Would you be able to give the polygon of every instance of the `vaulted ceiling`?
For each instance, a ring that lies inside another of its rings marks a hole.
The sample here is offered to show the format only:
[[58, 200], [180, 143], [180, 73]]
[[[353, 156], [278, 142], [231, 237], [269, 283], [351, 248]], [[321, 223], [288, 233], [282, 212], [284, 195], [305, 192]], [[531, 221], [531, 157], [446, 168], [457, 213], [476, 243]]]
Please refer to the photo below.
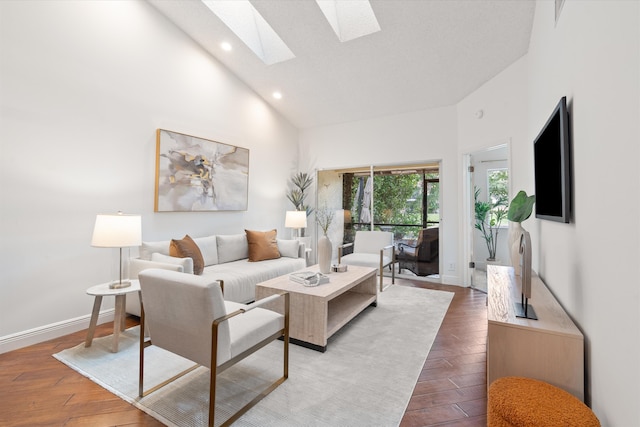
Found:
[[[341, 43], [314, 0], [251, 0], [253, 5], [294, 53], [295, 58], [267, 66], [216, 16], [199, 0], [147, 0], [297, 127], [307, 128], [453, 105], [527, 53], [535, 6], [534, 0], [370, 0], [381, 31]], [[220, 45], [224, 41], [231, 43], [234, 50], [224, 51]], [[272, 98], [273, 91], [282, 92], [282, 100]]]

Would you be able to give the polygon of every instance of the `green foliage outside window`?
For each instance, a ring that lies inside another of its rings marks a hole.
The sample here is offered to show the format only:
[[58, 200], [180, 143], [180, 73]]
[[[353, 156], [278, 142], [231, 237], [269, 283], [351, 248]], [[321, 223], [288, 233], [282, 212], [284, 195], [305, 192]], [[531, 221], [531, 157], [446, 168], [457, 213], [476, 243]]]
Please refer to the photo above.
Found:
[[388, 175], [376, 176], [374, 180], [374, 222], [386, 224], [420, 224], [422, 221], [422, 187], [421, 176], [416, 174], [409, 175]]
[[[396, 239], [415, 239], [423, 225], [423, 174], [418, 173], [410, 174], [384, 174], [375, 175], [373, 189], [374, 195], [373, 218], [375, 224], [383, 224], [375, 228], [393, 231]], [[364, 190], [368, 176], [354, 177], [352, 186], [350, 190], [352, 219], [354, 223], [363, 223], [362, 218], [362, 203]], [[439, 220], [439, 186], [437, 173], [429, 173], [424, 175], [426, 180], [432, 179], [427, 188], [428, 214], [427, 220], [437, 224]], [[357, 229], [368, 229], [367, 225], [357, 226]]]
[[488, 193], [491, 199], [491, 203], [496, 203], [500, 201], [505, 201], [506, 203], [509, 199], [508, 182], [508, 169], [495, 169], [487, 171], [488, 183]]

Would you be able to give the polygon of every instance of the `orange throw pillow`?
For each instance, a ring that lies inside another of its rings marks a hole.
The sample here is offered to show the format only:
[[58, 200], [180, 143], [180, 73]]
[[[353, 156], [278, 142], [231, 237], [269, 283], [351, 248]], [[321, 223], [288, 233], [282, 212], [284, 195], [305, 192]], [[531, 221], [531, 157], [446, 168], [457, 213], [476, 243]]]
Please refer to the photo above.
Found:
[[201, 275], [204, 268], [204, 260], [201, 251], [197, 245], [189, 235], [185, 235], [183, 239], [180, 240], [172, 239], [170, 245], [170, 256], [181, 258], [189, 257], [193, 259], [194, 274]]
[[276, 237], [277, 233], [275, 229], [270, 231], [257, 231], [245, 230], [248, 243], [249, 261], [252, 262], [280, 258], [280, 253], [278, 249]]

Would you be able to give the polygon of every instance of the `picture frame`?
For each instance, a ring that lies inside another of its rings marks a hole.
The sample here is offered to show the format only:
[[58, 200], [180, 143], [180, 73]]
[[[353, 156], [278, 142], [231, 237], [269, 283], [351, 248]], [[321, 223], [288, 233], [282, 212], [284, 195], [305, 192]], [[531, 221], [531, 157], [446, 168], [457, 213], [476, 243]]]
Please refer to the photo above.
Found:
[[246, 211], [248, 207], [249, 149], [163, 129], [156, 129], [156, 170], [154, 212], [240, 211]]

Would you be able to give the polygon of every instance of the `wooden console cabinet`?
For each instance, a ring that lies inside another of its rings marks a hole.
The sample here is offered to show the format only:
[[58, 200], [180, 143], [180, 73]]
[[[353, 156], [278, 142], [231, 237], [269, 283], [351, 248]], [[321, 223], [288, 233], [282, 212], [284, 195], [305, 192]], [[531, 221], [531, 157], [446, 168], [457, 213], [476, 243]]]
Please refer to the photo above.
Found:
[[521, 376], [541, 380], [566, 390], [584, 402], [584, 339], [582, 334], [538, 276], [532, 273], [532, 296], [529, 302], [535, 310], [538, 320], [517, 318], [515, 314], [515, 303], [520, 301], [520, 277], [515, 275], [512, 267], [497, 266], [490, 265], [487, 272], [488, 294], [487, 385], [491, 384], [495, 379], [506, 376]]

